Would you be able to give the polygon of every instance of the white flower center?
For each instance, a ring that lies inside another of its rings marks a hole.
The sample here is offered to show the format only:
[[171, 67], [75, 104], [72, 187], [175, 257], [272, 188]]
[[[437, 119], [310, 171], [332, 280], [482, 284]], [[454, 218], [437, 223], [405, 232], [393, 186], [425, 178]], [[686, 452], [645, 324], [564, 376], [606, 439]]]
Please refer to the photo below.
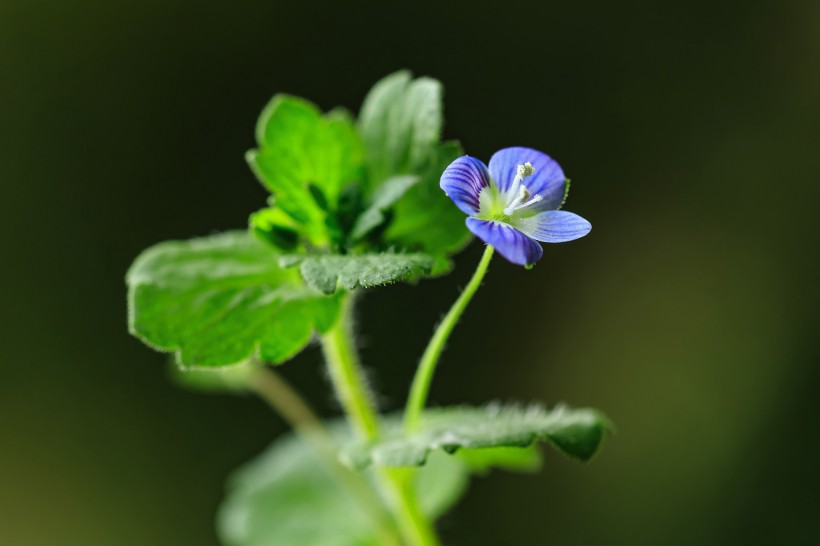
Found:
[[479, 218], [509, 223], [513, 222], [517, 211], [544, 198], [540, 195], [532, 195], [529, 189], [522, 182], [534, 174], [536, 168], [529, 162], [517, 165], [515, 178], [506, 192], [500, 192], [494, 184], [483, 189], [479, 196]]
[[505, 215], [510, 216], [518, 209], [530, 203], [541, 200], [541, 197], [537, 195], [530, 201], [530, 191], [521, 183], [527, 178], [533, 175], [535, 171], [534, 166], [529, 162], [517, 165], [516, 175], [507, 194], [507, 198], [503, 212]]

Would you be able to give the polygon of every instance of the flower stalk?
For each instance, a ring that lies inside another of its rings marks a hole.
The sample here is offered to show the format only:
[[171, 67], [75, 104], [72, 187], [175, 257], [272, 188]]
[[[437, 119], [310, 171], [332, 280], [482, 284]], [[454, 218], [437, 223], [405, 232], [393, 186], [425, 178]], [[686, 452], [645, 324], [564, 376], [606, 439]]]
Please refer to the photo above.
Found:
[[464, 290], [440, 323], [423, 354], [412, 384], [404, 416], [404, 423], [405, 431], [409, 433], [417, 430], [420, 424], [421, 415], [426, 403], [430, 387], [438, 361], [448, 339], [456, 324], [479, 287], [487, 271], [494, 252], [493, 246], [487, 245], [484, 253], [471, 279]]

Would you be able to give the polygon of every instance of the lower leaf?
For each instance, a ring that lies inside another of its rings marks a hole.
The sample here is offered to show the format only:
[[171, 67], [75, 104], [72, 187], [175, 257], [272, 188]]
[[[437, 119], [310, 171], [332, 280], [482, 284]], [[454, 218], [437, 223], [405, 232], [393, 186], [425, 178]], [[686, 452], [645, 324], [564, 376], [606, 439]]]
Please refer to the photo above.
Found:
[[[588, 408], [576, 409], [560, 406], [548, 411], [538, 406], [492, 405], [483, 408], [460, 407], [428, 410], [423, 414], [421, 428], [412, 434], [403, 434], [399, 427], [392, 434], [374, 443], [351, 445], [343, 454], [345, 462], [356, 468], [363, 468], [371, 464], [388, 467], [420, 466], [426, 463], [431, 452], [439, 449], [452, 453], [463, 448], [508, 448], [529, 446], [537, 439], [545, 440], [567, 456], [582, 461], [588, 461], [598, 449], [606, 432], [612, 430], [612, 425], [600, 412]], [[478, 467], [487, 463], [479, 461]]]
[[219, 235], [185, 241], [170, 241], [156, 245], [143, 252], [130, 268], [126, 279], [129, 286], [129, 326], [131, 333], [159, 350], [176, 352], [178, 362], [188, 367], [210, 367], [236, 364], [254, 356], [263, 361], [279, 363], [292, 357], [306, 346], [315, 331], [324, 332], [331, 327], [339, 310], [338, 298], [325, 296], [305, 286], [297, 272], [279, 267], [277, 251], [246, 232], [228, 232]]
[[[372, 515], [346, 490], [337, 483], [311, 448], [295, 435], [290, 434], [277, 441], [255, 459], [236, 471], [229, 480], [227, 496], [219, 510], [216, 527], [225, 546], [261, 546], [276, 545], [299, 546], [376, 546], [380, 544]], [[418, 498], [424, 512], [432, 519], [442, 515], [463, 495], [468, 483], [468, 467], [456, 458], [440, 454], [430, 458], [427, 466], [417, 474], [415, 483]], [[338, 424], [330, 428], [340, 443], [352, 438], [346, 425]], [[376, 493], [374, 481], [369, 473], [363, 473], [367, 485]]]

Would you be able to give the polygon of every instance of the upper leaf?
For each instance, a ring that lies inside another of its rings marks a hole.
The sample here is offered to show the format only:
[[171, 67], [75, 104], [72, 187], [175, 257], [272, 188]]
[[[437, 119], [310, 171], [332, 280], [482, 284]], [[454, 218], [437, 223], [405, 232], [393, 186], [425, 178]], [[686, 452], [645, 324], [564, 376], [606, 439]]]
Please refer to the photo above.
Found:
[[435, 149], [440, 137], [442, 126], [442, 91], [440, 82], [430, 78], [420, 78], [413, 80], [409, 71], [399, 71], [382, 79], [371, 89], [362, 106], [357, 126], [366, 146], [368, 170], [371, 180], [377, 185], [393, 175], [414, 173], [427, 167], [435, 156]]
[[338, 299], [324, 296], [305, 286], [296, 271], [280, 268], [276, 251], [245, 232], [228, 232], [219, 235], [186, 241], [171, 241], [156, 245], [143, 252], [135, 261], [126, 277], [129, 288], [129, 326], [131, 333], [157, 349], [176, 352], [178, 361], [185, 366], [220, 366], [239, 363], [254, 355], [263, 361], [279, 363], [291, 358], [308, 343], [314, 331], [326, 331], [334, 322], [338, 309]]
[[247, 159], [256, 176], [276, 197], [275, 204], [301, 226], [300, 230], [313, 245], [326, 246], [331, 240], [333, 235], [328, 225], [329, 209], [335, 209], [344, 186], [350, 182], [363, 183], [363, 147], [350, 116], [341, 110], [335, 110], [323, 116], [319, 109], [307, 101], [286, 95], [276, 95], [265, 108], [258, 121], [256, 132], [258, 148], [248, 152]]
[[[400, 71], [384, 78], [374, 86], [363, 103], [358, 122], [358, 127], [365, 145], [367, 168], [372, 187], [379, 188], [388, 178], [410, 173], [419, 179], [393, 206], [391, 220], [384, 235], [385, 242], [399, 247], [435, 255], [449, 255], [461, 249], [472, 237], [464, 224], [464, 217], [444, 195], [439, 186], [440, 175], [449, 164], [464, 153], [456, 142], [440, 143], [443, 122], [442, 107], [442, 91], [440, 83], [430, 78], [413, 79], [408, 71]], [[385, 218], [373, 215], [370, 219], [381, 220]]]
[[393, 209], [393, 218], [384, 235], [386, 241], [399, 247], [422, 251], [436, 255], [450, 255], [462, 249], [473, 237], [465, 225], [465, 216], [444, 194], [438, 185], [441, 174], [449, 164], [463, 153], [459, 144], [454, 142], [449, 142], [438, 145], [436, 162], [422, 174], [420, 182], [414, 185]]
[[360, 239], [374, 229], [384, 223], [387, 219], [386, 211], [398, 202], [410, 188], [419, 182], [420, 178], [416, 175], [398, 175], [387, 180], [375, 190], [368, 208], [361, 213], [356, 220], [351, 231], [350, 236], [353, 241]]
[[492, 405], [484, 408], [457, 407], [425, 411], [423, 416], [421, 428], [413, 434], [403, 436], [400, 431], [373, 444], [353, 446], [344, 453], [345, 461], [359, 468], [372, 464], [391, 467], [406, 466], [419, 466], [425, 464], [431, 450], [438, 449], [453, 452], [461, 448], [516, 447], [529, 446], [535, 439], [544, 439], [566, 455], [582, 461], [588, 461], [597, 450], [605, 433], [611, 426], [603, 415], [593, 409], [570, 409], [564, 406], [559, 406], [549, 412], [539, 407], [501, 406]]
[[[300, 439], [291, 434], [281, 438], [255, 459], [234, 473], [229, 480], [227, 496], [220, 509], [217, 526], [222, 542], [228, 546], [286, 545], [291, 546], [379, 546], [373, 514], [335, 480], [311, 448]], [[415, 486], [422, 509], [428, 516], [435, 518], [447, 511], [464, 493], [468, 480], [467, 468], [459, 460], [443, 455], [431, 458], [427, 466], [418, 473]], [[350, 434], [346, 426], [336, 425], [329, 428], [339, 442], [349, 441]], [[378, 494], [370, 473], [363, 473], [365, 484], [374, 495]]]
[[336, 255], [290, 256], [284, 257], [281, 263], [286, 266], [299, 263], [302, 276], [309, 285], [327, 294], [333, 294], [339, 285], [348, 290], [353, 290], [360, 287], [364, 288], [411, 280], [430, 274], [436, 264], [435, 258], [422, 254], [397, 254], [388, 252], [380, 254], [350, 255]]

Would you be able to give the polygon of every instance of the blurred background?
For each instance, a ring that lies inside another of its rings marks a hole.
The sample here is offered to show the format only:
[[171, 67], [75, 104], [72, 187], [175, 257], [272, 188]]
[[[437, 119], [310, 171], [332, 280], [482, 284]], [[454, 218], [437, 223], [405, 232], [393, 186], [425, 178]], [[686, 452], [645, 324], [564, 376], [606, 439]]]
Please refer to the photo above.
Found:
[[[339, 104], [355, 111], [375, 80], [401, 67], [443, 80], [448, 137], [461, 139], [468, 153], [486, 159], [498, 148], [520, 144], [542, 149], [560, 161], [574, 185], [567, 208], [591, 220], [595, 230], [582, 241], [547, 247], [543, 261], [529, 273], [498, 259], [446, 352], [431, 397], [436, 404], [479, 403], [493, 399], [593, 405], [608, 412], [620, 429], [589, 466], [578, 465], [550, 452], [539, 475], [494, 474], [474, 481], [471, 493], [440, 525], [448, 545], [550, 544], [565, 545], [818, 544], [820, 511], [818, 321], [820, 158], [820, 3], [813, 1], [564, 2], [404, 3], [147, 0], [1, 0], [0, 5], [0, 195], [3, 359], [0, 386], [0, 542], [9, 545], [216, 546], [213, 519], [227, 475], [286, 429], [279, 419], [252, 397], [208, 396], [181, 390], [168, 380], [165, 359], [126, 334], [124, 272], [138, 252], [155, 242], [244, 226], [248, 213], [263, 206], [266, 194], [244, 163], [257, 115], [272, 94], [283, 91], [309, 98], [326, 110]], [[434, 325], [464, 285], [482, 251], [474, 242], [446, 278], [368, 292], [359, 311], [363, 355], [388, 409], [401, 407], [415, 364]], [[337, 413], [315, 348], [281, 369], [327, 416]]]

